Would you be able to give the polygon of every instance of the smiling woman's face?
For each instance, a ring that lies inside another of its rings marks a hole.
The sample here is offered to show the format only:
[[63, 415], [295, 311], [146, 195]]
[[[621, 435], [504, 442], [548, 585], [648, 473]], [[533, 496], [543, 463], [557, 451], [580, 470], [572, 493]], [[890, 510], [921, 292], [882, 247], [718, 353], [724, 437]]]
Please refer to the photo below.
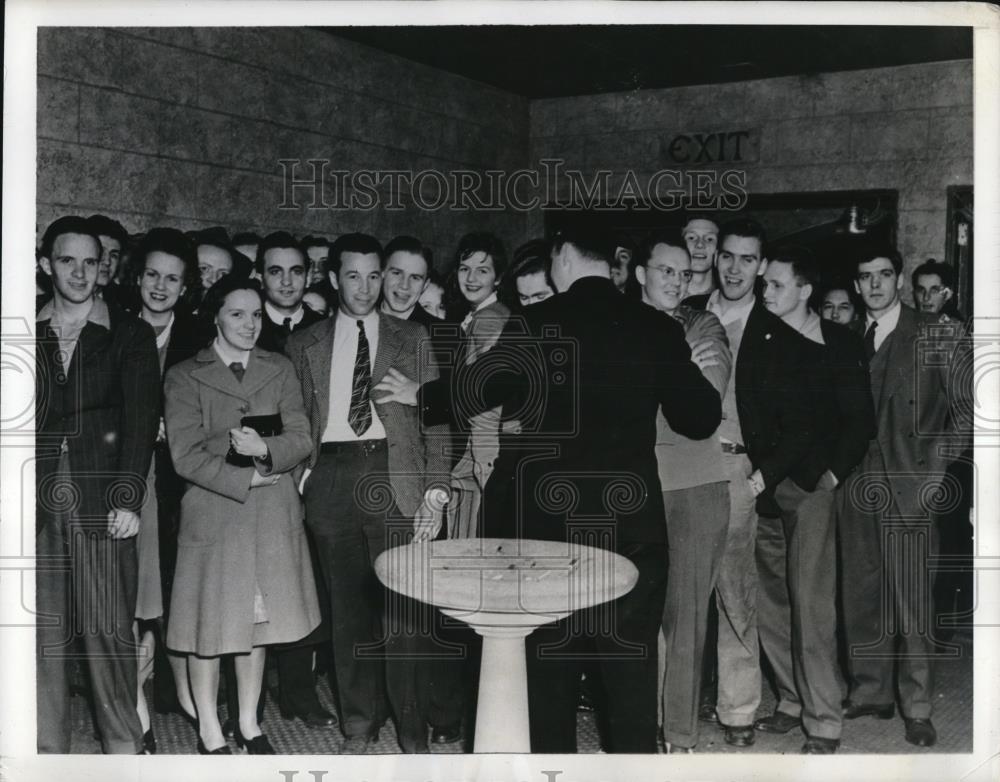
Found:
[[164, 313], [173, 309], [184, 290], [183, 284], [185, 268], [184, 262], [176, 256], [164, 252], [154, 251], [146, 258], [145, 267], [140, 280], [140, 292], [143, 308], [151, 313]]
[[460, 290], [471, 306], [475, 307], [487, 298], [494, 292], [497, 280], [492, 257], [481, 251], [477, 251], [461, 261], [458, 266], [457, 275]]
[[220, 338], [235, 350], [242, 351], [253, 349], [261, 330], [262, 305], [260, 296], [254, 290], [240, 289], [228, 294], [215, 320]]

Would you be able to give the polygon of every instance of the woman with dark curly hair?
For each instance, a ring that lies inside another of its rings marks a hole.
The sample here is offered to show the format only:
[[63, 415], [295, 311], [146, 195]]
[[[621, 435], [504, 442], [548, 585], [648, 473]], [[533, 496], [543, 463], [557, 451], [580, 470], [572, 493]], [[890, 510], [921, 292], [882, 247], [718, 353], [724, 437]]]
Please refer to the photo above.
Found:
[[[147, 751], [153, 753], [157, 750], [143, 687], [153, 670], [157, 630], [168, 603], [176, 555], [177, 521], [181, 485], [173, 469], [165, 439], [162, 416], [147, 483], [147, 492], [137, 542], [139, 566], [137, 599], [134, 630], [139, 648], [137, 706]], [[211, 337], [181, 301], [188, 291], [197, 291], [199, 286], [197, 263], [193, 246], [181, 232], [170, 228], [154, 228], [145, 235], [132, 254], [132, 267], [138, 303], [135, 314], [154, 329], [161, 377], [168, 368], [192, 355], [209, 341]], [[168, 656], [174, 672], [177, 705], [193, 719], [194, 709], [187, 682], [184, 658]], [[165, 672], [157, 681], [159, 692], [166, 690], [158, 681], [169, 678]]]

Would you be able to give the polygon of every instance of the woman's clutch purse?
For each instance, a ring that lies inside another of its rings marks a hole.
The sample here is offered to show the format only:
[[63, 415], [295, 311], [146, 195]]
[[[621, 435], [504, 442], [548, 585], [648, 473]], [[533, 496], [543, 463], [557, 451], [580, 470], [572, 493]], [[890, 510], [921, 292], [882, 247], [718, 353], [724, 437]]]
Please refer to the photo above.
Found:
[[[280, 413], [267, 415], [245, 416], [241, 419], [241, 426], [253, 429], [262, 437], [270, 437], [282, 434], [282, 419]], [[226, 457], [226, 462], [237, 467], [248, 467], [253, 466], [253, 457], [239, 454], [231, 446]]]

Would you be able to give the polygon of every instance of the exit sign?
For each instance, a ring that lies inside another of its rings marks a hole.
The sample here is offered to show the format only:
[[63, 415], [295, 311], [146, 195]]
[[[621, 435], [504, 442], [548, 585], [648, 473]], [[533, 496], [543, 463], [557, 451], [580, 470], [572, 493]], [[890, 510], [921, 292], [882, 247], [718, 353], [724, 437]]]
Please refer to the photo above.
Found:
[[693, 165], [727, 163], [741, 163], [756, 162], [758, 158], [759, 142], [759, 129], [744, 129], [739, 130], [681, 133], [662, 138], [660, 146], [662, 159], [673, 165]]

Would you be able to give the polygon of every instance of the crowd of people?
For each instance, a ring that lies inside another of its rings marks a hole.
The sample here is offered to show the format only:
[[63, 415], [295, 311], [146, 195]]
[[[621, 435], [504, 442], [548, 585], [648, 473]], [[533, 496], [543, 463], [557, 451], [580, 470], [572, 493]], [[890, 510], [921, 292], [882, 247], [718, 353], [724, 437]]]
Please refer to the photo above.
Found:
[[[967, 538], [971, 439], [961, 423], [969, 401], [956, 369], [966, 351], [965, 324], [954, 308], [952, 268], [931, 259], [912, 272], [913, 308], [901, 300], [903, 259], [892, 246], [860, 246], [846, 279], [832, 279], [806, 248], [770, 243], [754, 220], [695, 216], [683, 226], [636, 238], [578, 224], [508, 252], [497, 236], [482, 232], [462, 236], [444, 279], [420, 239], [346, 234], [335, 239], [154, 228], [132, 237], [113, 218], [60, 217], [45, 230], [37, 254], [37, 553], [55, 564], [37, 573], [38, 655], [38, 750], [70, 752], [70, 692], [86, 690], [104, 753], [155, 753], [148, 696], [191, 720], [200, 754], [231, 754], [228, 738], [252, 755], [276, 752], [261, 726], [267, 664], [275, 666], [281, 717], [343, 734], [342, 754], [364, 754], [390, 718], [404, 753], [471, 738], [475, 708], [478, 649], [475, 636], [425, 605], [387, 593], [374, 574], [375, 557], [391, 546], [441, 538], [506, 537], [604, 543], [636, 565], [639, 580], [627, 596], [539, 629], [527, 639], [532, 752], [576, 752], [576, 710], [597, 709], [603, 748], [610, 752], [690, 752], [698, 745], [700, 722], [718, 722], [731, 746], [749, 746], [759, 732], [804, 732], [804, 753], [835, 753], [845, 720], [902, 714], [907, 742], [934, 745], [932, 658], [940, 637], [932, 608], [928, 559], [944, 542], [960, 551]], [[763, 651], [779, 698], [774, 713], [760, 717]], [[327, 710], [317, 696], [317, 677], [327, 673], [336, 708]], [[570, 502], [555, 499], [558, 480], [571, 483]], [[435, 653], [442, 644], [465, 649], [458, 657]], [[930, 339], [937, 360], [917, 360]], [[225, 680], [225, 720], [217, 705]]]

